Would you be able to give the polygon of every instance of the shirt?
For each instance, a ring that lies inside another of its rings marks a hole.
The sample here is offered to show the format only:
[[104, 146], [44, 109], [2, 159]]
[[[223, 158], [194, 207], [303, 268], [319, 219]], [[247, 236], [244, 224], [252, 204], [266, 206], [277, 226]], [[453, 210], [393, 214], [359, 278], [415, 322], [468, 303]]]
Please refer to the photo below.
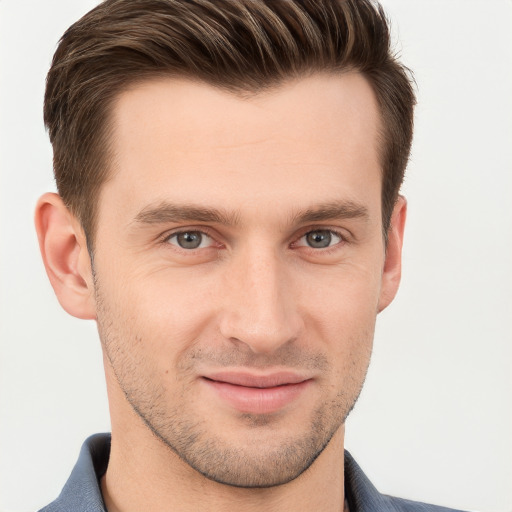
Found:
[[[59, 497], [53, 502], [38, 512], [107, 512], [101, 493], [100, 480], [105, 473], [108, 465], [111, 438], [109, 434], [97, 434], [88, 438], [83, 445], [77, 462]], [[345, 496], [350, 512], [463, 512], [450, 509], [393, 497], [379, 493], [360, 468], [349, 453], [345, 450]]]

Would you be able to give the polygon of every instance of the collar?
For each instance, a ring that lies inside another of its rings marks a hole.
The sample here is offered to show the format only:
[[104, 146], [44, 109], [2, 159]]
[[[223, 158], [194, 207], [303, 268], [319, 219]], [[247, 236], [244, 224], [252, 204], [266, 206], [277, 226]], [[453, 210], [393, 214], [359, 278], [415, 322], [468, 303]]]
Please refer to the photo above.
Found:
[[[83, 445], [77, 462], [59, 497], [52, 503], [38, 512], [107, 512], [102, 496], [99, 481], [106, 472], [110, 452], [111, 438], [110, 434], [97, 434], [88, 438]], [[458, 512], [450, 509], [400, 499], [380, 494], [362, 471], [348, 451], [345, 451], [345, 497], [351, 512]]]

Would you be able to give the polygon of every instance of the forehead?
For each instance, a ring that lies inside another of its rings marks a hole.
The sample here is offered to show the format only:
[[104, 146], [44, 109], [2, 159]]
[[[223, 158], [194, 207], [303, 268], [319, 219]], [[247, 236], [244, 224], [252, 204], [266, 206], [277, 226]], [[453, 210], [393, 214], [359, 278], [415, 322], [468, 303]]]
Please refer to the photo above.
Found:
[[264, 93], [241, 97], [206, 84], [180, 79], [159, 79], [137, 85], [119, 96], [113, 111], [113, 140], [115, 171], [111, 180], [105, 184], [104, 194], [117, 196], [138, 211], [151, 201], [183, 198], [214, 207], [284, 204], [285, 197], [292, 201], [314, 201], [323, 194], [323, 201], [338, 200], [340, 192], [350, 199], [356, 189], [367, 189], [368, 193], [380, 192], [380, 169], [377, 144], [379, 128], [379, 118], [376, 100], [370, 85], [362, 75], [355, 73], [336, 75], [317, 75], [289, 82]]

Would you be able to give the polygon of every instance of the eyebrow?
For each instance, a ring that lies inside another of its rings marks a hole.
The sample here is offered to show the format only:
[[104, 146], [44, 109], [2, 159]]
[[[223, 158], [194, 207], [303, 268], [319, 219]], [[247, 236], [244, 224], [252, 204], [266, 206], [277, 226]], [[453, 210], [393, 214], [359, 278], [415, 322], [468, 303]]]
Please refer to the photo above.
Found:
[[227, 225], [236, 225], [239, 221], [239, 216], [238, 212], [230, 213], [224, 210], [205, 207], [199, 205], [179, 204], [181, 205], [165, 202], [154, 205], [150, 205], [141, 210], [136, 216], [134, 220], [136, 223], [147, 224], [159, 224], [175, 222], [194, 222], [217, 223]]
[[[196, 222], [215, 223], [232, 226], [240, 224], [240, 215], [238, 211], [232, 212], [220, 209], [188, 204], [177, 204], [166, 202], [162, 202], [155, 205], [149, 205], [141, 210], [134, 219], [134, 223], [145, 224], [157, 224], [187, 222]], [[291, 220], [293, 224], [302, 224], [321, 221], [360, 218], [366, 221], [369, 217], [368, 209], [363, 205], [350, 201], [334, 201], [316, 205], [292, 215]]]
[[299, 224], [329, 220], [351, 219], [355, 219], [359, 218], [363, 220], [369, 220], [369, 214], [368, 210], [364, 205], [348, 200], [344, 201], [336, 201], [320, 204], [297, 213], [292, 217], [293, 221]]

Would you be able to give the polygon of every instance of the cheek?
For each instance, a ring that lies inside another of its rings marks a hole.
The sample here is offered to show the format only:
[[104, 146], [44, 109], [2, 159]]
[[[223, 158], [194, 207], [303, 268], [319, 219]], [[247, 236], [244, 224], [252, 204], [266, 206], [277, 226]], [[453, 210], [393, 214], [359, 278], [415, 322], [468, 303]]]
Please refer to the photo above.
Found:
[[332, 329], [340, 334], [363, 328], [374, 323], [377, 312], [381, 282], [381, 273], [378, 265], [369, 266], [361, 265], [345, 265], [337, 269], [307, 277], [303, 282], [300, 292], [304, 315], [316, 320], [326, 328]]
[[178, 357], [180, 353], [188, 349], [199, 337], [212, 314], [212, 305], [216, 303], [211, 291], [211, 286], [202, 286], [200, 280], [190, 275], [181, 275], [175, 272], [161, 271], [151, 273], [134, 271], [115, 273], [112, 268], [110, 274], [104, 272], [97, 277], [104, 311], [108, 311], [109, 322], [123, 338], [123, 342], [130, 343], [130, 339], [138, 342], [141, 351], [146, 351], [145, 358], [152, 358], [152, 354], [161, 361], [170, 361]]
[[356, 383], [364, 378], [372, 349], [380, 285], [380, 273], [370, 272], [361, 267], [353, 266], [350, 270], [345, 268], [323, 280], [317, 282], [318, 286], [308, 288], [303, 297], [302, 313], [305, 319], [306, 329], [314, 343], [321, 343], [324, 349], [329, 355], [338, 374], [337, 380], [353, 379]]

